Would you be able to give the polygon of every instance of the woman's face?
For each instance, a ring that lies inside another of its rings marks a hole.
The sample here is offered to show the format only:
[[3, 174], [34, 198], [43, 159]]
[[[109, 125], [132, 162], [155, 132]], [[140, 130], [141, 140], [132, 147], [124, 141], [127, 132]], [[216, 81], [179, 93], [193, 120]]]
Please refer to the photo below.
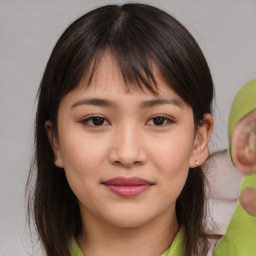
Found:
[[193, 114], [191, 107], [184, 103], [172, 89], [156, 74], [159, 86], [158, 95], [154, 96], [149, 92], [143, 92], [135, 89], [128, 92], [119, 70], [112, 58], [107, 53], [102, 60], [91, 85], [87, 88], [85, 80], [74, 90], [65, 96], [60, 103], [58, 115], [58, 138], [54, 139], [53, 146], [58, 160], [55, 164], [59, 167], [63, 167], [69, 184], [78, 199], [83, 222], [91, 220], [119, 227], [137, 227], [157, 219], [163, 218], [176, 220], [175, 213], [175, 203], [186, 181], [189, 169], [196, 166], [196, 154], [198, 146], [196, 146], [197, 136], [195, 136]]

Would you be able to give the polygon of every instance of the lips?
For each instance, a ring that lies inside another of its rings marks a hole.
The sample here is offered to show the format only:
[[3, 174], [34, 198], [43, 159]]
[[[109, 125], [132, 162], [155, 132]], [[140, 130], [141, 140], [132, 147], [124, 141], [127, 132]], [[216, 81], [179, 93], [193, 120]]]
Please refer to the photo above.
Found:
[[109, 190], [120, 196], [125, 197], [135, 197], [149, 189], [149, 188], [154, 184], [146, 180], [136, 177], [127, 178], [123, 177], [117, 177], [112, 179], [111, 179], [104, 182], [103, 183]]

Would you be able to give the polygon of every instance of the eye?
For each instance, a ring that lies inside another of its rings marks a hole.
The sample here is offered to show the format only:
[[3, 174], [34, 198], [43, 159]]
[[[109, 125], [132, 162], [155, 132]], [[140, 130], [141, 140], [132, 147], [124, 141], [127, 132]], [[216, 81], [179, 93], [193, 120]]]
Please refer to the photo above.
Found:
[[152, 118], [147, 122], [147, 124], [155, 126], [163, 126], [174, 122], [171, 119], [164, 116], [156, 116]]
[[109, 123], [104, 117], [100, 116], [92, 116], [90, 117], [85, 119], [80, 122], [83, 124], [89, 126], [101, 126], [108, 125]]

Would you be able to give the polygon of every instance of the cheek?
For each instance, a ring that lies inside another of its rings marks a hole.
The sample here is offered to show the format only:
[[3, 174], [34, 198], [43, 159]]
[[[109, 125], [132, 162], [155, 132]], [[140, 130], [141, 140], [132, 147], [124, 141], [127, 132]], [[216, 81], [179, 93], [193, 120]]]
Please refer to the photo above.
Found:
[[[171, 136], [167, 137], [163, 140], [158, 141], [157, 146], [154, 147], [152, 146], [151, 156], [154, 166], [158, 173], [158, 184], [160, 185], [162, 198], [164, 202], [174, 202], [177, 198], [182, 190], [186, 181], [189, 169], [189, 164], [190, 158], [192, 151], [193, 139], [193, 135], [187, 135], [176, 133], [175, 136]], [[151, 146], [155, 143], [151, 142]]]
[[174, 176], [178, 175], [184, 170], [189, 169], [189, 164], [190, 158], [192, 151], [193, 140], [193, 136], [183, 134], [176, 133], [173, 137], [172, 134], [168, 135], [164, 138], [150, 143], [151, 145], [151, 157], [158, 170], [163, 174], [170, 176]]
[[105, 158], [107, 142], [103, 143], [96, 135], [89, 135], [85, 133], [82, 129], [77, 129], [71, 130], [72, 128], [60, 131], [59, 137], [63, 139], [60, 140], [60, 151], [64, 167], [68, 181], [71, 187], [78, 188], [82, 188], [86, 189], [90, 184], [92, 179], [99, 181], [100, 179], [100, 172], [102, 164]]

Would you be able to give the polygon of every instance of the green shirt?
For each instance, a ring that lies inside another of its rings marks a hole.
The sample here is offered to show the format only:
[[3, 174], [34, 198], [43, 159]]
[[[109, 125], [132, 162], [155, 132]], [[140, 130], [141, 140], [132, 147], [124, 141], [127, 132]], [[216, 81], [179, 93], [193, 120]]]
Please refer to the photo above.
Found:
[[[173, 241], [171, 245], [161, 256], [181, 256], [183, 255], [182, 242], [182, 230], [181, 228]], [[72, 240], [71, 251], [71, 256], [84, 256], [84, 255], [77, 244], [75, 239]]]
[[[249, 214], [245, 211], [241, 204], [239, 199], [236, 207], [229, 224], [226, 233], [220, 241], [215, 247], [213, 255], [216, 256], [223, 256], [221, 255], [230, 256], [256, 256], [256, 217]], [[246, 187], [248, 187], [256, 190], [256, 173], [252, 174], [252, 175], [244, 177], [241, 184], [241, 191]]]

